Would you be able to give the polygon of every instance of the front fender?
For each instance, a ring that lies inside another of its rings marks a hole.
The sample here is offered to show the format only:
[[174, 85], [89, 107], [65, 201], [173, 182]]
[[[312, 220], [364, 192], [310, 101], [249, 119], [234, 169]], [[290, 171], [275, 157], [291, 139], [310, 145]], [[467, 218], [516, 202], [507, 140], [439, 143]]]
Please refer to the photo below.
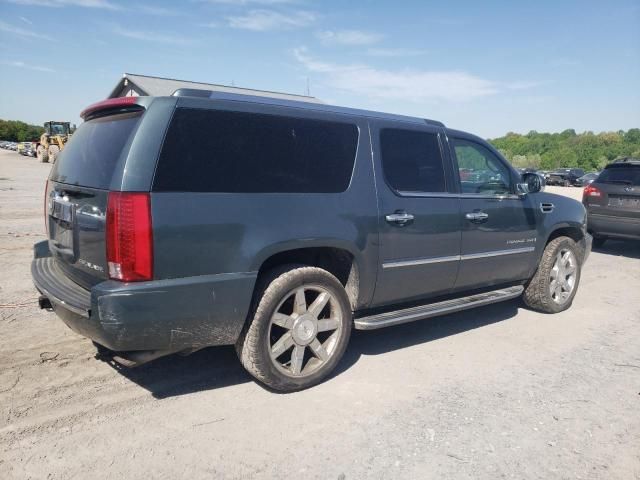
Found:
[[541, 238], [545, 238], [545, 246], [554, 231], [561, 229], [566, 228], [576, 229], [581, 232], [582, 236], [586, 235], [587, 217], [586, 210], [581, 202], [561, 195], [546, 192], [542, 192], [538, 195], [540, 204], [545, 203], [550, 203], [554, 205], [553, 211], [546, 213], [542, 213], [542, 227]]
[[[581, 202], [561, 195], [545, 192], [541, 192], [535, 195], [535, 200], [538, 204], [539, 209], [540, 221], [538, 228], [538, 237], [543, 240], [537, 247], [537, 257], [536, 268], [541, 258], [545, 248], [551, 238], [555, 237], [560, 230], [564, 230], [568, 233], [573, 231], [577, 241], [581, 242], [581, 247], [585, 252], [584, 259], [588, 254], [587, 250], [591, 247], [586, 245], [587, 231], [587, 217], [586, 210]], [[553, 204], [553, 210], [547, 213], [543, 212], [541, 208], [542, 204]]]

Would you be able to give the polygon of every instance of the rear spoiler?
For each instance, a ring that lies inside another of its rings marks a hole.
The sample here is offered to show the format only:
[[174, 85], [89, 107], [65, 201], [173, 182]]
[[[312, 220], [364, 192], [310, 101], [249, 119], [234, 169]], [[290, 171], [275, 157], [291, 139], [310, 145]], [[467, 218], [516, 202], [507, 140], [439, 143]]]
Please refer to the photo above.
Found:
[[93, 104], [84, 109], [80, 114], [80, 117], [84, 120], [94, 116], [99, 112], [101, 113], [107, 111], [110, 113], [116, 113], [120, 111], [129, 111], [133, 109], [144, 109], [144, 106], [137, 103], [139, 97], [119, 97], [104, 100]]

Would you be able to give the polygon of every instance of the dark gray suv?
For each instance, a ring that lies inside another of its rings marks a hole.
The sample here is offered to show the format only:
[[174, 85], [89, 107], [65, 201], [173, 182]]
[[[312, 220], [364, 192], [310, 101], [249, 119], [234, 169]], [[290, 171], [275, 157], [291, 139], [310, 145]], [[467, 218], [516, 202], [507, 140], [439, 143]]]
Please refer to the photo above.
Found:
[[84, 121], [53, 167], [45, 190], [47, 241], [36, 244], [32, 272], [42, 308], [52, 309], [73, 330], [89, 338], [119, 363], [132, 366], [175, 352], [188, 353], [207, 346], [235, 344], [242, 364], [257, 379], [275, 390], [292, 391], [316, 384], [333, 370], [345, 350], [352, 328], [367, 330], [399, 324], [522, 296], [527, 305], [544, 312], [555, 313], [571, 306], [591, 244], [584, 207], [577, 201], [543, 192], [537, 174], [519, 175], [495, 149], [478, 137], [448, 128], [436, 121], [287, 100], [180, 89], [169, 97], [116, 98], [95, 104], [81, 113]]
[[598, 247], [602, 247], [608, 238], [627, 240], [640, 240], [640, 158], [626, 157], [609, 164], [605, 168], [591, 184], [586, 186], [583, 192], [583, 203], [588, 213], [588, 229], [594, 238], [593, 243]]

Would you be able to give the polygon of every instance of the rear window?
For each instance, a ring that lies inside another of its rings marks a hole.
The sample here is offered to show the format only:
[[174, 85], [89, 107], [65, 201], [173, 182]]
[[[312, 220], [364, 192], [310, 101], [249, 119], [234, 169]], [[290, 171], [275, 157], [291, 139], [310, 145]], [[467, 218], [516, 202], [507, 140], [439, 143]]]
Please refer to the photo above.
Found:
[[59, 156], [52, 170], [50, 179], [58, 182], [102, 189], [108, 189], [121, 153], [139, 122], [143, 112], [133, 112], [92, 119], [82, 124], [73, 135]]
[[622, 166], [618, 167], [610, 167], [603, 170], [595, 182], [602, 183], [615, 183], [632, 185], [636, 186], [640, 186], [640, 166]]
[[154, 180], [154, 191], [174, 191], [244, 193], [335, 193], [345, 191], [349, 185], [355, 160], [359, 130], [353, 124], [271, 115], [223, 111], [180, 108], [176, 110], [165, 140]]

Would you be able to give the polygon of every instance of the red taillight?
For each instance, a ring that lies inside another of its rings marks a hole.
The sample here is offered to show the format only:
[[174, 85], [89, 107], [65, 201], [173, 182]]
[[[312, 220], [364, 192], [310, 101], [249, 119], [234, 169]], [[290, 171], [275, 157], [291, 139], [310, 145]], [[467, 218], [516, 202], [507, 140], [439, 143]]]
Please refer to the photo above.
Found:
[[583, 195], [584, 198], [589, 197], [601, 197], [602, 193], [599, 189], [592, 185], [589, 185], [584, 188]]
[[150, 197], [148, 193], [127, 192], [109, 192], [108, 197], [106, 236], [106, 246], [109, 277], [116, 280], [127, 281], [138, 281], [151, 280], [153, 276], [153, 249], [152, 226], [150, 203]]

